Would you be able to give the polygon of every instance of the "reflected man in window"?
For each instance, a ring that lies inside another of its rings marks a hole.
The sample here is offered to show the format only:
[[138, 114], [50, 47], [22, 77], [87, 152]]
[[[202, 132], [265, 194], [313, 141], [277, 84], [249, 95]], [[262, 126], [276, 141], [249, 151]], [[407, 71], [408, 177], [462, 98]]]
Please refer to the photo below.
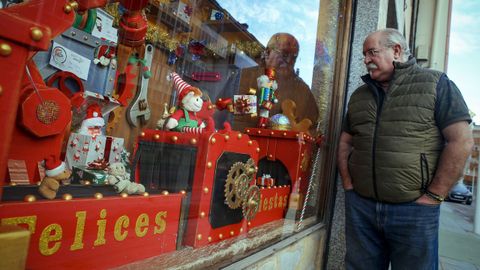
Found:
[[[273, 69], [275, 72], [275, 77], [277, 88], [275, 91], [275, 98], [278, 99], [278, 103], [273, 105], [269, 112], [269, 117], [282, 112], [282, 102], [288, 99], [292, 100], [295, 104], [295, 115], [298, 122], [304, 119], [309, 119], [312, 124], [310, 130], [315, 129], [315, 124], [318, 119], [318, 108], [314, 97], [309, 87], [295, 72], [294, 67], [299, 51], [299, 43], [293, 35], [286, 33], [276, 33], [270, 39], [265, 50], [262, 63], [258, 67], [242, 70], [240, 89], [240, 94], [246, 94], [249, 88], [257, 88], [257, 79], [260, 75], [264, 75], [266, 70]], [[243, 131], [244, 128], [257, 126], [257, 120], [248, 116], [235, 116], [234, 128]]]

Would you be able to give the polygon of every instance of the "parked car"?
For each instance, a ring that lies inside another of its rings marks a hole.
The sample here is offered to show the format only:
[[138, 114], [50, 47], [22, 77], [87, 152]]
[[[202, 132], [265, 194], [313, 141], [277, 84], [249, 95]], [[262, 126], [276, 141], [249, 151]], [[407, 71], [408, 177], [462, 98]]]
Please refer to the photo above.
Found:
[[471, 191], [461, 182], [456, 183], [449, 192], [447, 199], [449, 201], [459, 202], [464, 204], [471, 205], [473, 200], [473, 196]]

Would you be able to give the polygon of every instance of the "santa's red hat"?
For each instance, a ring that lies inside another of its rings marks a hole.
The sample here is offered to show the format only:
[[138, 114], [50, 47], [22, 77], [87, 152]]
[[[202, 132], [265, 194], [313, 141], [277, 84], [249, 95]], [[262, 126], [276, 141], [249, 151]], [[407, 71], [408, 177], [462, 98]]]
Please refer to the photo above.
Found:
[[57, 157], [53, 155], [51, 155], [45, 159], [45, 174], [50, 177], [56, 176], [57, 175], [63, 172], [66, 168], [65, 162], [61, 161], [62, 160], [57, 159]]
[[102, 115], [101, 108], [97, 103], [93, 103], [88, 106], [86, 111], [86, 115], [82, 123], [82, 126], [91, 127], [97, 126], [102, 128], [105, 124], [105, 122]]
[[201, 96], [202, 92], [197, 88], [192, 86], [183, 80], [177, 73], [173, 72], [171, 73], [170, 74], [170, 78], [173, 79], [173, 84], [177, 92], [178, 102], [179, 103], [181, 103], [183, 99], [188, 93], [193, 91], [195, 94]]
[[115, 47], [106, 45], [102, 45], [98, 47], [97, 48], [94, 56], [99, 59], [102, 55], [103, 56], [107, 58], [111, 58], [115, 57]]
[[93, 59], [94, 64], [99, 64], [99, 63], [104, 66], [108, 66], [112, 60], [114, 65], [116, 64], [115, 55], [115, 47], [106, 45], [102, 45], [98, 47], [97, 48], [94, 53], [94, 61]]

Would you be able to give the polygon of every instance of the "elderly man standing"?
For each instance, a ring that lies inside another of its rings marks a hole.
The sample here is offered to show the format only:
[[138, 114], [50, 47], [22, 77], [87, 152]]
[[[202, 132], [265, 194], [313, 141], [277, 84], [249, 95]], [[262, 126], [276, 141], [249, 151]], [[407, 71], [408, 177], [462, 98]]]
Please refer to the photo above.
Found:
[[438, 269], [438, 230], [440, 205], [450, 188], [460, 177], [473, 145], [472, 134], [469, 125], [471, 121], [468, 109], [458, 88], [444, 73], [419, 67], [410, 53], [405, 39], [401, 33], [394, 29], [383, 29], [369, 34], [363, 45], [364, 62], [369, 73], [361, 78], [365, 83], [354, 92], [350, 99], [338, 150], [338, 165], [345, 191], [346, 223], [346, 269], [388, 269], [390, 263], [393, 269]]

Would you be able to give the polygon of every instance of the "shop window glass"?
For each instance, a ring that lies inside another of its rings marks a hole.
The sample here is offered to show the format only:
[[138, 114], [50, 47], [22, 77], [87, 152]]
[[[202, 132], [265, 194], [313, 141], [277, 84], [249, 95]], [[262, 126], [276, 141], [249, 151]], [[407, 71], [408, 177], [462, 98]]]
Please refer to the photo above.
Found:
[[[318, 148], [320, 136], [324, 133], [331, 91], [320, 92], [314, 66], [330, 65], [331, 61], [317, 56], [327, 49], [318, 44], [319, 1], [281, 1], [179, 0], [121, 1], [115, 4], [104, 1], [81, 1], [77, 3], [55, 0], [46, 5], [43, 1], [0, 1], [0, 23], [9, 21], [11, 29], [30, 31], [28, 40], [21, 40], [14, 31], [0, 30], [0, 43], [2, 56], [9, 56], [11, 51], [35, 51], [34, 57], [25, 56], [14, 68], [23, 82], [14, 86], [19, 89], [18, 104], [10, 103], [20, 111], [3, 124], [12, 142], [1, 172], [5, 172], [0, 207], [1, 225], [17, 224], [33, 232], [26, 266], [74, 264], [80, 267], [115, 267], [132, 264], [139, 267], [147, 261], [167, 267], [182, 265], [194, 268], [223, 264], [234, 259], [239, 259], [274, 244], [312, 225], [321, 222]], [[24, 17], [39, 25], [28, 26]]]

